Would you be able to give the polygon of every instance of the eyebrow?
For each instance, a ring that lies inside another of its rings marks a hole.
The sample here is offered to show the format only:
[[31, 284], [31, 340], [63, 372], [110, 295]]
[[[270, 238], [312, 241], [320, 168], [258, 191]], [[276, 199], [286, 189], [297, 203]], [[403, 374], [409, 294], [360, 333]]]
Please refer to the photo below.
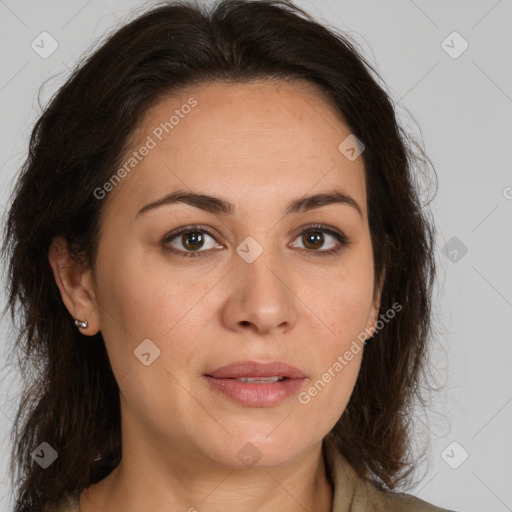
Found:
[[[162, 206], [178, 203], [184, 203], [214, 214], [234, 215], [236, 209], [235, 205], [227, 200], [222, 198], [203, 194], [184, 191], [179, 190], [171, 193], [155, 201], [145, 205], [137, 214], [136, 217], [149, 211]], [[356, 201], [348, 195], [338, 190], [333, 190], [312, 195], [301, 197], [292, 201], [285, 210], [284, 215], [289, 215], [308, 211], [332, 204], [344, 204], [352, 207], [363, 217], [362, 210]]]

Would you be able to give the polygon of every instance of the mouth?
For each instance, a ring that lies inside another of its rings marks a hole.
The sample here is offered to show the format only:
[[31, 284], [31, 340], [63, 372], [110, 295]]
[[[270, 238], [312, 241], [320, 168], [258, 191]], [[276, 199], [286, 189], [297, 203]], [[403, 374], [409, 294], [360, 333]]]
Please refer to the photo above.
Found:
[[251, 377], [244, 377], [236, 378], [235, 380], [242, 382], [258, 383], [262, 383], [279, 382], [283, 381], [288, 378], [287, 377], [279, 376], [274, 376], [270, 377], [263, 378]]
[[283, 362], [265, 362], [263, 363], [255, 361], [241, 361], [218, 368], [206, 374], [206, 376], [217, 378], [246, 379], [259, 380], [265, 380], [269, 379], [278, 380], [297, 378], [305, 378], [305, 375], [298, 369]]
[[213, 391], [219, 392], [226, 397], [245, 406], [252, 407], [268, 407], [276, 405], [297, 392], [307, 377], [300, 370], [282, 362], [261, 363], [253, 361], [244, 361], [224, 366], [202, 376]]

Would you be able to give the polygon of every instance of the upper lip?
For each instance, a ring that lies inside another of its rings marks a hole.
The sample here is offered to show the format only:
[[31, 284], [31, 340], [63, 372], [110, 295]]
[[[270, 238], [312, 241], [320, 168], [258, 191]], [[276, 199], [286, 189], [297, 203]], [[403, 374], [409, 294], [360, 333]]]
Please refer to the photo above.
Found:
[[298, 369], [283, 362], [267, 362], [245, 361], [240, 361], [219, 368], [205, 375], [216, 378], [242, 378], [258, 377], [262, 378], [267, 377], [277, 376], [289, 378], [305, 378], [305, 375]]

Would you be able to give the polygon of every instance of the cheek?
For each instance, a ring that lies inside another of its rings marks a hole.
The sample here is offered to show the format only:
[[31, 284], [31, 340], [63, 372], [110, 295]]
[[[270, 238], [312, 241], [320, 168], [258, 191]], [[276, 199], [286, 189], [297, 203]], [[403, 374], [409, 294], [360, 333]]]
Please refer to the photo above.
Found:
[[310, 408], [310, 413], [314, 416], [319, 415], [326, 424], [335, 423], [347, 405], [358, 376], [363, 354], [365, 329], [367, 329], [372, 306], [373, 292], [373, 263], [366, 250], [353, 255], [332, 281], [328, 289], [316, 290], [314, 297], [310, 295], [308, 299], [312, 309], [317, 306], [322, 322], [321, 333], [317, 338], [316, 350], [312, 350], [310, 360], [314, 361], [314, 375], [299, 402]]
[[301, 414], [302, 425], [310, 425], [313, 431], [320, 432], [324, 435], [330, 431], [342, 415], [348, 403], [358, 377], [362, 358], [363, 349], [361, 342], [354, 345], [343, 340], [339, 340], [336, 347], [330, 347], [325, 350], [322, 358], [310, 380], [302, 391], [297, 395], [298, 409]]
[[373, 286], [365, 286], [360, 280], [356, 283], [345, 283], [346, 286], [329, 294], [329, 303], [327, 307], [327, 313], [329, 316], [329, 320], [328, 324], [331, 329], [331, 334], [338, 339], [338, 342], [344, 342], [355, 337], [367, 327], [368, 318], [372, 304], [372, 300]]
[[[102, 333], [106, 344], [114, 373], [118, 379], [129, 373], [134, 378], [143, 367], [140, 360], [135, 357], [141, 343], [145, 343], [150, 349], [151, 354], [158, 354], [158, 359], [149, 368], [161, 367], [176, 375], [181, 375], [185, 368], [194, 368], [194, 354], [198, 353], [205, 317], [201, 299], [216, 282], [212, 275], [202, 276], [177, 270], [173, 264], [163, 258], [149, 259], [127, 247], [119, 247], [112, 243], [105, 246], [102, 254], [98, 255], [97, 278], [100, 285], [97, 295]], [[162, 372], [158, 377], [153, 371], [150, 380], [157, 390], [169, 376]]]
[[98, 280], [101, 284], [99, 298], [105, 309], [103, 319], [108, 326], [113, 323], [122, 324], [123, 329], [138, 337], [152, 337], [159, 338], [172, 329], [200, 297], [205, 284], [189, 271], [187, 279], [180, 277], [180, 272], [176, 270], [176, 264], [166, 260], [164, 256], [156, 258], [147, 258], [144, 253], [128, 246], [118, 246], [114, 249], [115, 243], [110, 243], [103, 248], [102, 259], [98, 258]]
[[[124, 258], [114, 257], [104, 265], [98, 260], [98, 280], [101, 284], [98, 299], [101, 305], [99, 309], [102, 332], [113, 371], [122, 394], [131, 409], [138, 411], [139, 417], [150, 418], [156, 424], [170, 425], [178, 422], [179, 414], [195, 406], [189, 395], [185, 390], [188, 386], [188, 372], [193, 373], [196, 366], [198, 349], [194, 344], [200, 337], [194, 323], [195, 316], [193, 307], [203, 292], [176, 282], [163, 266], [156, 268], [143, 259], [125, 254]], [[146, 361], [146, 366], [143, 354], [148, 354]]]
[[367, 258], [365, 254], [355, 255], [352, 259], [334, 276], [324, 283], [323, 287], [316, 290], [315, 297], [308, 295], [308, 300], [311, 304], [312, 309], [316, 309], [315, 304], [319, 305], [324, 324], [329, 327], [329, 338], [334, 346], [338, 348], [359, 334], [367, 327], [372, 308], [374, 287], [373, 278], [373, 264], [371, 259]]

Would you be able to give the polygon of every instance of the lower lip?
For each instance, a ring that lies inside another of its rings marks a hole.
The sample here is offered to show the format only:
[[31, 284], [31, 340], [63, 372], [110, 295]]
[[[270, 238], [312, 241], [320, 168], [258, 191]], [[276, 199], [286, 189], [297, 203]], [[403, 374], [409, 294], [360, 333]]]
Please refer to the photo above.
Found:
[[238, 402], [244, 405], [252, 407], [266, 407], [275, 405], [296, 393], [301, 386], [304, 380], [303, 378], [292, 378], [281, 381], [266, 383], [252, 383], [244, 382], [229, 378], [214, 378], [209, 376], [205, 376], [206, 381], [217, 390]]

